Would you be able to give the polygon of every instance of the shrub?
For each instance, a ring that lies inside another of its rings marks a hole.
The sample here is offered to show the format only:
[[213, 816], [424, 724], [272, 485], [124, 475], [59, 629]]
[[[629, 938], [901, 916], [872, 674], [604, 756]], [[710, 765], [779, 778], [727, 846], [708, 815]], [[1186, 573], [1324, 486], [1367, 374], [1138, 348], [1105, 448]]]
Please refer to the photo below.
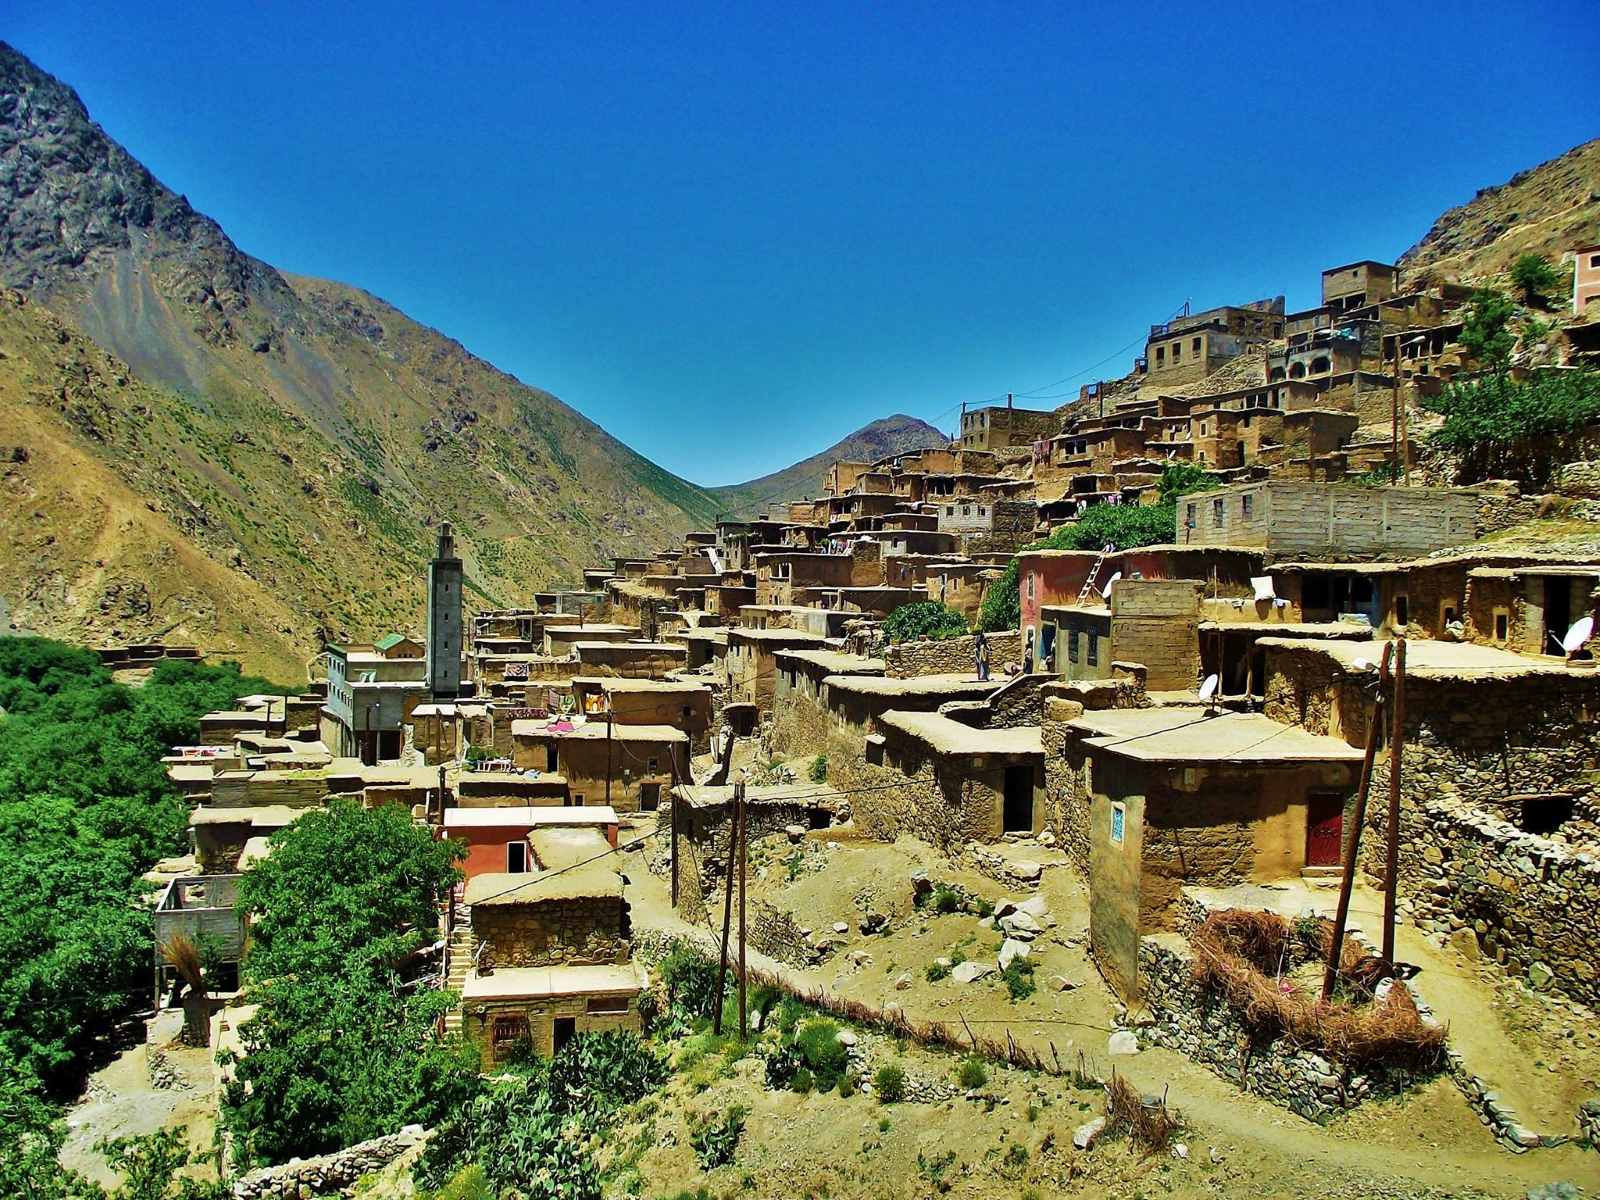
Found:
[[924, 972], [925, 978], [928, 982], [939, 982], [950, 976], [953, 968], [937, 960], [927, 965]]
[[935, 912], [946, 915], [956, 913], [961, 907], [961, 897], [954, 891], [946, 886], [935, 889], [932, 899], [932, 906]]
[[1516, 309], [1509, 298], [1491, 289], [1484, 289], [1474, 291], [1470, 308], [1464, 321], [1459, 341], [1472, 357], [1487, 366], [1498, 370], [1507, 363], [1516, 344], [1516, 337], [1507, 326]]
[[[674, 947], [659, 963], [658, 969], [668, 994], [669, 1006], [676, 1014], [688, 1019], [701, 1018], [710, 1019], [714, 1014], [717, 998], [717, 965], [692, 947], [681, 944]], [[725, 998], [732, 986], [731, 974], [724, 982], [723, 993]]]
[[988, 1081], [986, 1066], [980, 1057], [973, 1055], [961, 1061], [956, 1071], [956, 1079], [960, 1086], [969, 1090], [984, 1087]]
[[839, 1028], [834, 1021], [823, 1018], [813, 1018], [800, 1027], [796, 1033], [795, 1042], [806, 1064], [815, 1076], [819, 1089], [831, 1089], [848, 1064], [848, 1049], [839, 1039]]
[[581, 1114], [589, 1118], [604, 1117], [642, 1098], [666, 1081], [671, 1071], [663, 1056], [630, 1031], [616, 1030], [578, 1034], [550, 1062], [546, 1081], [554, 1104], [563, 1111]]
[[766, 1085], [773, 1089], [782, 1089], [791, 1087], [799, 1071], [804, 1068], [804, 1058], [798, 1048], [789, 1042], [780, 1042], [769, 1050], [765, 1058], [764, 1074]]
[[1537, 372], [1522, 382], [1501, 374], [1450, 383], [1428, 404], [1445, 417], [1443, 425], [1432, 435], [1431, 442], [1461, 455], [1463, 472], [1470, 481], [1493, 475], [1516, 478], [1527, 483], [1542, 483], [1570, 440], [1600, 419], [1600, 371]]
[[756, 986], [750, 994], [749, 1001], [752, 1011], [762, 1014], [763, 1018], [772, 1011], [782, 998], [784, 994], [781, 989], [771, 983], [763, 983]]
[[894, 1103], [904, 1099], [905, 1093], [906, 1077], [903, 1069], [896, 1063], [891, 1062], [879, 1067], [873, 1077], [874, 1091], [879, 1100], [885, 1103]]
[[812, 1071], [802, 1065], [795, 1072], [791, 1082], [791, 1090], [802, 1095], [810, 1094], [816, 1088], [816, 1079]]
[[805, 1005], [793, 996], [785, 996], [779, 1003], [775, 1011], [774, 1019], [779, 1032], [786, 1035], [791, 1033], [799, 1023], [809, 1015], [810, 1011]]
[[774, 758], [763, 764], [756, 765], [749, 773], [749, 782], [752, 787], [772, 787], [794, 783], [796, 778], [793, 770], [780, 760]]
[[990, 582], [984, 592], [980, 607], [978, 625], [984, 632], [999, 632], [1020, 629], [1019, 559], [1012, 557], [999, 578]]
[[1002, 979], [1013, 1002], [1025, 999], [1036, 992], [1036, 986], [1033, 976], [1033, 967], [1027, 960], [1019, 958], [1012, 961], [1001, 974]]
[[1511, 281], [1526, 302], [1530, 303], [1549, 294], [1563, 282], [1561, 276], [1546, 256], [1530, 252], [1517, 257], [1510, 270]]
[[690, 1141], [702, 1169], [709, 1170], [732, 1162], [743, 1131], [748, 1110], [741, 1106], [732, 1106], [720, 1116], [708, 1117], [691, 1130]]
[[854, 1072], [848, 1070], [840, 1076], [837, 1091], [842, 1098], [850, 1098], [858, 1089], [858, 1078]]
[[818, 754], [814, 760], [808, 774], [810, 781], [814, 783], [821, 784], [826, 782], [828, 773], [828, 757], [824, 754]]
[[926, 637], [936, 641], [965, 636], [969, 631], [965, 617], [958, 611], [938, 601], [931, 600], [903, 605], [891, 612], [881, 627], [885, 638], [892, 643], [911, 641]]

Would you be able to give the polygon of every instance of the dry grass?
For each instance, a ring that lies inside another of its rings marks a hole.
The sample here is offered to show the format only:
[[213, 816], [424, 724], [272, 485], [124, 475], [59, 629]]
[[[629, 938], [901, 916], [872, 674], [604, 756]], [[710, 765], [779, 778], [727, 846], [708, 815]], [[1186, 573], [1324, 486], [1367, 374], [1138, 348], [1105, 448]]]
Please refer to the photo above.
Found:
[[1164, 1097], [1157, 1103], [1148, 1103], [1126, 1079], [1114, 1073], [1106, 1090], [1105, 1112], [1107, 1133], [1127, 1136], [1135, 1145], [1150, 1154], [1164, 1150], [1180, 1126], [1178, 1119], [1167, 1106]]
[[197, 946], [187, 934], [175, 933], [160, 944], [160, 951], [165, 962], [172, 967], [192, 990], [204, 994], [205, 986], [202, 960]]
[[1336, 999], [1324, 1005], [1319, 996], [1284, 979], [1284, 969], [1309, 952], [1325, 960], [1332, 936], [1331, 924], [1321, 919], [1292, 923], [1277, 914], [1235, 909], [1212, 913], [1191, 938], [1196, 982], [1225, 996], [1252, 1028], [1268, 1036], [1284, 1035], [1294, 1044], [1321, 1052], [1330, 1059], [1352, 1067], [1385, 1066], [1420, 1070], [1438, 1065], [1446, 1040], [1445, 1028], [1424, 1023], [1407, 988], [1397, 982], [1382, 1002], [1371, 1000], [1372, 989], [1388, 972], [1387, 967], [1347, 937], [1341, 950], [1339, 977], [1356, 999]]

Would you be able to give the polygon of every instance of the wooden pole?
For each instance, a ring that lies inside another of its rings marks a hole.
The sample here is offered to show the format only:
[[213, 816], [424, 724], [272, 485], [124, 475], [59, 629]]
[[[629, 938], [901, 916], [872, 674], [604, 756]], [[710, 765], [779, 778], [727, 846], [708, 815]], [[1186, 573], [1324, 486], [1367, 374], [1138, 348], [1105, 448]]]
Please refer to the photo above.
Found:
[[730, 817], [730, 833], [727, 864], [725, 875], [726, 883], [724, 917], [722, 928], [713, 1025], [714, 1036], [721, 1036], [723, 1001], [728, 963], [734, 875], [738, 833], [737, 824], [738, 805], [735, 799]]
[[1400, 359], [1401, 334], [1398, 330], [1395, 334], [1393, 364], [1391, 457], [1393, 470], [1401, 470], [1400, 433]]
[[607, 762], [606, 767], [605, 802], [608, 807], [612, 804], [613, 744], [613, 716], [610, 698], [607, 696], [606, 749]]
[[678, 809], [682, 800], [674, 787], [669, 813], [671, 828], [669, 844], [670, 850], [670, 900], [675, 912], [679, 898], [679, 832]]
[[1383, 689], [1389, 673], [1393, 650], [1392, 643], [1385, 646], [1380, 673], [1380, 689], [1370, 718], [1364, 757], [1353, 814], [1353, 825], [1344, 859], [1340, 893], [1334, 924], [1329, 956], [1324, 975], [1321, 997], [1324, 1004], [1331, 999], [1346, 930], [1362, 829], [1364, 823], [1374, 761], [1384, 709]]
[[746, 921], [746, 888], [747, 882], [748, 816], [744, 782], [736, 784], [735, 794], [738, 823], [737, 830], [739, 841], [739, 944], [738, 989], [740, 1035], [741, 1041], [747, 1041], [749, 1037], [747, 1006]]
[[1395, 926], [1396, 922], [1402, 766], [1404, 739], [1404, 687], [1406, 652], [1406, 640], [1402, 637], [1397, 639], [1394, 667], [1389, 793], [1385, 879], [1382, 957], [1389, 963], [1395, 962]]

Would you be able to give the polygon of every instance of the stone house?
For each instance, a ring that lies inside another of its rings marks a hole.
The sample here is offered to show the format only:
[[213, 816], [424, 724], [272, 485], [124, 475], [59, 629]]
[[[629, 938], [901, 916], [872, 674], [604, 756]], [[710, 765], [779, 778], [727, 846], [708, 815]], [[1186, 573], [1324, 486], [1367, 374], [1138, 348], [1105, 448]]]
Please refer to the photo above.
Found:
[[1146, 687], [1154, 691], [1189, 691], [1199, 680], [1198, 628], [1202, 585], [1196, 581], [1122, 578], [1113, 585], [1109, 604], [1043, 606], [1040, 611], [1040, 636], [1037, 645], [1036, 670], [1070, 680], [1096, 680], [1113, 678], [1113, 663], [1138, 663], [1145, 668]]
[[658, 809], [664, 791], [688, 776], [689, 744], [687, 734], [670, 726], [610, 724], [602, 720], [586, 720], [581, 724], [560, 719], [545, 721], [529, 719], [512, 722], [513, 763], [520, 770], [533, 769], [563, 776], [567, 783], [569, 802], [574, 805], [608, 805], [624, 815]]
[[733, 627], [729, 629], [725, 663], [728, 699], [755, 704], [762, 714], [771, 712], [777, 672], [775, 653], [780, 650], [807, 648], [814, 649], [826, 648], [826, 640], [821, 634], [802, 629]]
[[1005, 406], [989, 406], [963, 411], [960, 424], [960, 447], [965, 450], [991, 451], [1005, 448], [1030, 446], [1034, 441], [1050, 436], [1059, 428], [1060, 418], [1053, 410], [1033, 410], [1016, 408], [1009, 400]]
[[670, 642], [648, 641], [580, 641], [572, 644], [572, 652], [585, 676], [604, 674], [630, 678], [652, 678], [687, 666], [687, 649], [681, 645]]
[[1148, 934], [1177, 928], [1183, 888], [1297, 879], [1305, 869], [1335, 867], [1340, 860], [1345, 807], [1354, 790], [1362, 753], [1341, 739], [1315, 735], [1256, 714], [1216, 713], [1195, 706], [1071, 712], [1081, 706], [1065, 704], [1061, 788], [1051, 790], [1051, 824], [1090, 884], [1090, 940], [1094, 956], [1108, 978], [1127, 995], [1138, 995], [1139, 941]]
[[616, 724], [668, 726], [678, 729], [689, 738], [691, 753], [703, 753], [708, 747], [713, 714], [713, 690], [705, 684], [683, 679], [652, 679], [579, 676], [571, 680], [576, 711], [603, 720], [607, 712]]
[[776, 650], [773, 655], [776, 671], [772, 703], [774, 748], [787, 753], [824, 752], [829, 738], [830, 726], [824, 693], [829, 677], [882, 677], [886, 668], [883, 660], [826, 649], [802, 647]]
[[577, 622], [563, 625], [546, 625], [543, 634], [543, 652], [547, 657], [562, 658], [574, 656], [576, 644], [582, 642], [623, 642], [639, 636], [641, 630], [637, 626], [600, 622]]

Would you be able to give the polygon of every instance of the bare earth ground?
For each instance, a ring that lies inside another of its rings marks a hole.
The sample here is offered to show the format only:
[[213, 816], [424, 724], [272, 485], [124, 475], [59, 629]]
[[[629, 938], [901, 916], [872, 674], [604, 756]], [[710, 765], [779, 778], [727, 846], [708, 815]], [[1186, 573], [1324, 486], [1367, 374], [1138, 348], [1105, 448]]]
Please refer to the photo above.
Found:
[[[882, 1139], [854, 1115], [878, 1112], [871, 1099], [778, 1096], [750, 1084], [714, 1083], [701, 1098], [753, 1106], [740, 1159], [758, 1195], [806, 1195], [795, 1181], [814, 1178], [815, 1195], [930, 1196], [937, 1189], [917, 1172], [918, 1138], [956, 1151], [961, 1167], [952, 1195], [1076, 1194], [1206, 1196], [1523, 1196], [1536, 1185], [1563, 1180], [1600, 1193], [1600, 1156], [1572, 1145], [1515, 1156], [1497, 1146], [1449, 1079], [1442, 1077], [1400, 1099], [1374, 1102], [1321, 1128], [1245, 1092], [1178, 1054], [1152, 1047], [1133, 1057], [1107, 1058], [1106, 1040], [1119, 1006], [1086, 957], [1087, 903], [1082, 884], [1066, 869], [1047, 870], [1041, 888], [1058, 923], [1033, 945], [1039, 991], [1016, 1004], [996, 980], [927, 982], [922, 972], [933, 959], [959, 950], [971, 959], [993, 953], [999, 938], [970, 915], [924, 915], [911, 907], [910, 874], [920, 866], [934, 879], [960, 884], [992, 901], [1007, 895], [1001, 884], [953, 867], [937, 851], [908, 839], [889, 845], [849, 839], [848, 829], [809, 835], [839, 845], [826, 851], [826, 868], [791, 879], [781, 863], [791, 850], [780, 836], [751, 846], [752, 894], [796, 913], [803, 924], [824, 933], [838, 920], [851, 924], [844, 946], [821, 967], [800, 971], [752, 954], [751, 963], [864, 1002], [900, 1004], [913, 1017], [968, 1023], [984, 1033], [1011, 1035], [1071, 1064], [1082, 1050], [1091, 1069], [1103, 1075], [1114, 1066], [1146, 1093], [1164, 1091], [1183, 1116], [1189, 1159], [1111, 1166], [1126, 1151], [1108, 1146], [1083, 1155], [1071, 1150], [1071, 1130], [1099, 1108], [1099, 1093], [1077, 1095], [1055, 1080], [1030, 1081], [1047, 1090], [1038, 1122], [1026, 1122], [1023, 1094], [992, 1114], [964, 1099], [938, 1106], [902, 1105], [887, 1114], [894, 1128]], [[1598, 1057], [1590, 1030], [1502, 983], [1498, 992], [1475, 979], [1476, 970], [1456, 956], [1428, 947], [1425, 994], [1446, 1019], [1459, 1019], [1476, 1070], [1497, 1084], [1516, 1079], [1519, 1095], [1541, 1097], [1538, 1109], [1560, 1123], [1544, 1132], [1571, 1133], [1577, 1100], [1591, 1094]], [[670, 909], [664, 880], [635, 868], [628, 889], [634, 924], [711, 936], [706, 924], [693, 931]], [[651, 1197], [699, 1185], [692, 1159], [668, 1151], [640, 1163]], [[1040, 1174], [1007, 1178], [987, 1157], [1004, 1132], [1014, 1141], [1032, 1138], [1029, 1160]], [[877, 898], [873, 908], [894, 913], [888, 935], [861, 936], [855, 896], [865, 888]], [[1537, 1069], [1529, 1043], [1564, 1045], [1565, 1063], [1546, 1052]], [[741, 1191], [741, 1176], [703, 1181], [718, 1195]], [[872, 1162], [865, 1179], [848, 1177], [844, 1162]], [[1050, 988], [1056, 974], [1078, 985], [1063, 993]], [[1058, 1135], [1041, 1158], [1038, 1145], [1052, 1128]], [[1423, 949], [1402, 943], [1402, 954], [1417, 962]], [[856, 948], [871, 956], [858, 968], [850, 960]]]

